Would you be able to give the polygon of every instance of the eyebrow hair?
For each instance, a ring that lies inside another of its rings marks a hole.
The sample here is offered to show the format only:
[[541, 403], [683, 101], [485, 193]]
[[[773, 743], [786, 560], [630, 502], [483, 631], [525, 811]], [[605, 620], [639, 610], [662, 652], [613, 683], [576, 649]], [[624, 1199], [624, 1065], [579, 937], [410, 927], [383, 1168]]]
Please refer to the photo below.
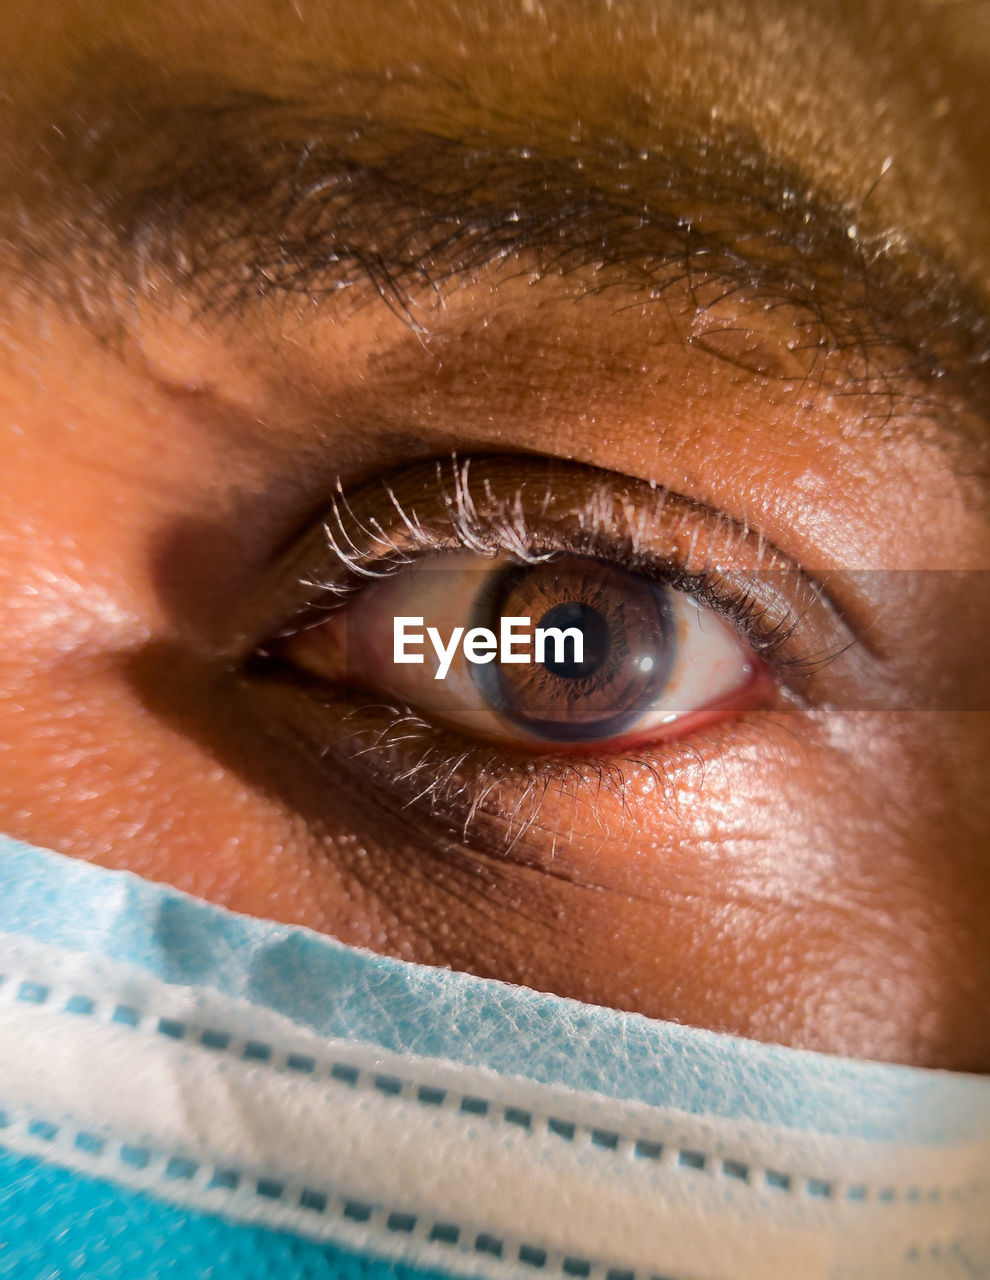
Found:
[[[232, 92], [219, 83], [203, 82], [119, 100], [94, 119], [80, 110], [60, 133], [42, 235], [23, 235], [18, 247], [36, 287], [55, 292], [96, 325], [119, 312], [112, 299], [196, 299], [202, 315], [230, 319], [262, 299], [384, 301], [415, 330], [420, 298], [433, 299], [489, 270], [587, 278], [586, 289], [660, 301], [674, 288], [684, 289], [700, 311], [736, 293], [768, 310], [788, 307], [822, 368], [837, 361], [849, 386], [889, 404], [904, 400], [906, 383], [953, 388], [990, 418], [990, 323], [975, 293], [922, 247], [860, 240], [855, 210], [824, 198], [804, 175], [786, 170], [748, 137], [728, 136], [718, 145], [669, 130], [646, 150], [611, 135], [553, 136], [523, 147], [486, 132], [458, 136], [371, 119], [365, 111], [318, 111], [310, 103]], [[915, 412], [925, 414], [927, 394], [914, 388]]]

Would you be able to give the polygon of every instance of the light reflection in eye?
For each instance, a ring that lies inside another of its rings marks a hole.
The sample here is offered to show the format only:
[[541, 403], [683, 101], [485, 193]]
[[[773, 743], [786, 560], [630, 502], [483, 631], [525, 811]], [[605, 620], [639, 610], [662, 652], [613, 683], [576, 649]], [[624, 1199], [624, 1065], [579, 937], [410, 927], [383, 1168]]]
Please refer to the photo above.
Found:
[[[764, 665], [731, 625], [685, 593], [608, 560], [587, 556], [558, 556], [533, 565], [464, 552], [430, 556], [365, 589], [331, 620], [289, 638], [283, 652], [292, 662], [312, 674], [397, 699], [434, 720], [482, 738], [534, 749], [607, 742], [645, 742], [684, 734], [704, 723], [754, 704], [770, 682]], [[393, 623], [396, 618], [422, 618], [419, 634], [431, 628], [446, 642], [456, 629], [486, 628], [498, 635], [501, 618], [525, 619], [530, 637], [538, 627], [580, 630], [584, 641], [583, 662], [575, 662], [572, 644], [546, 643], [539, 663], [532, 643], [516, 648], [531, 659], [503, 661], [504, 653], [470, 662], [460, 644], [442, 680], [436, 678], [442, 666], [429, 640], [414, 650], [423, 663], [393, 662]]]

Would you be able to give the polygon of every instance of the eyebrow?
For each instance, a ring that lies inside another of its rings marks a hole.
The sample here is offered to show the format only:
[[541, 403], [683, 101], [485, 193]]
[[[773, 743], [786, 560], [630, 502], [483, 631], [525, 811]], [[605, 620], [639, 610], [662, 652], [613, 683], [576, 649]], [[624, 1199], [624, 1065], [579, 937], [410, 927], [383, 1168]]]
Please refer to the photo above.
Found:
[[419, 298], [435, 298], [490, 271], [579, 277], [589, 291], [660, 301], [673, 289], [685, 290], [700, 311], [736, 293], [766, 309], [787, 308], [824, 364], [837, 361], [850, 388], [891, 405], [913, 381], [916, 413], [927, 413], [925, 386], [955, 389], [985, 417], [990, 417], [990, 323], [975, 292], [921, 246], [876, 246], [859, 240], [854, 210], [826, 199], [805, 176], [782, 167], [749, 137], [730, 137], [718, 144], [668, 131], [646, 150], [605, 132], [576, 139], [547, 131], [541, 141], [525, 147], [484, 132], [458, 136], [371, 119], [366, 112], [320, 111], [310, 103], [239, 93], [210, 82], [156, 96], [131, 93], [103, 108], [99, 127], [77, 109], [54, 152], [54, 206], [40, 236], [22, 238], [32, 283], [61, 297], [98, 324], [119, 311], [115, 298], [196, 299], [202, 315], [226, 320], [265, 299], [382, 301], [416, 329]]

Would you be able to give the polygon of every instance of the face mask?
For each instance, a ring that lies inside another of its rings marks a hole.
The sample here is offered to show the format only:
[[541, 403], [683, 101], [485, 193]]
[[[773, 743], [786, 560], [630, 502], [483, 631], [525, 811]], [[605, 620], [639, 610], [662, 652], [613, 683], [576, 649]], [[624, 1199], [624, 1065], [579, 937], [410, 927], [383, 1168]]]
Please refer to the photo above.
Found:
[[275, 1277], [587, 1277], [591, 1280], [913, 1280], [990, 1275], [990, 1079], [839, 1059], [649, 1020], [456, 973], [407, 964], [348, 947], [312, 932], [231, 914], [165, 887], [0, 838], [0, 1276], [102, 1280], [258, 1280]]

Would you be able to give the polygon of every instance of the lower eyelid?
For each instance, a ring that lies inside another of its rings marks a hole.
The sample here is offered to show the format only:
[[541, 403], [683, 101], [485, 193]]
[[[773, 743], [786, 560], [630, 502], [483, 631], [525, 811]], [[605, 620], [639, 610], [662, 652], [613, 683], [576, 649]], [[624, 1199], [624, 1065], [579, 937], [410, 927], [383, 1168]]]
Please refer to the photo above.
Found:
[[688, 738], [646, 743], [629, 742], [562, 757], [476, 742], [428, 722], [408, 708], [368, 698], [355, 691], [335, 691], [300, 684], [295, 673], [267, 672], [264, 681], [279, 719], [295, 726], [294, 734], [311, 766], [332, 780], [335, 795], [343, 779], [355, 795], [365, 793], [374, 812], [387, 809], [406, 825], [417, 815], [427, 839], [447, 830], [456, 844], [501, 858], [508, 854], [526, 861], [534, 853], [523, 836], [562, 824], [557, 835], [575, 851], [585, 842], [596, 845], [617, 835], [619, 827], [634, 822], [638, 805], [647, 819], [659, 806], [672, 817], [689, 794], [702, 804], [707, 773], [729, 754], [764, 748], [768, 739], [793, 744], [796, 713], [779, 704], [769, 709], [753, 709], [697, 727]]

